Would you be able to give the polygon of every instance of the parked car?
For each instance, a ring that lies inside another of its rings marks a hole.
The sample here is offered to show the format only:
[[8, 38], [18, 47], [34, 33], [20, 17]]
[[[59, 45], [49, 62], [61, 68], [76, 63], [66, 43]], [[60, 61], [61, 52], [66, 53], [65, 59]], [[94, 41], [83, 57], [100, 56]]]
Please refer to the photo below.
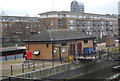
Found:
[[120, 71], [120, 65], [116, 66], [115, 67], [114, 65], [113, 70]]

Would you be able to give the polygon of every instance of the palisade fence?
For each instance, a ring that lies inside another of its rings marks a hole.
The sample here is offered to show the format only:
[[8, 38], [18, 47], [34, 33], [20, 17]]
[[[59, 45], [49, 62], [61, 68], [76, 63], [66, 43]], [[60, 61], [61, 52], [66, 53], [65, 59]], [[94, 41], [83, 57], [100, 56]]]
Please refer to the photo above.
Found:
[[27, 60], [22, 63], [20, 63], [13, 65], [11, 65], [11, 66], [7, 68], [2, 70], [2, 75], [5, 76], [13, 76], [18, 74], [22, 74], [22, 73], [34, 71], [39, 69], [43, 69], [44, 68], [53, 66], [58, 65], [62, 63], [66, 63], [64, 60], [63, 62], [57, 61], [35, 61]]
[[[2, 70], [2, 75], [5, 76], [11, 76], [23, 73], [33, 71], [40, 69], [41, 69], [52, 66], [64, 63], [66, 63], [66, 62], [62, 60], [63, 61], [34, 61], [30, 60], [32, 61], [26, 60], [28, 61], [24, 61], [24, 63], [20, 63], [13, 65], [10, 66], [5, 69]], [[115, 56], [117, 56], [117, 54], [112, 54]], [[104, 59], [102, 60], [106, 60], [108, 59]], [[104, 53], [103, 56], [105, 57]], [[110, 53], [109, 55], [111, 55]], [[107, 55], [106, 56], [107, 58]]]
[[[14, 76], [9, 76], [5, 79], [1, 80], [4, 81], [67, 81], [64, 79], [54, 79], [44, 78], [44, 77], [52, 75], [59, 73], [66, 72], [70, 70], [70, 69], [74, 69], [78, 67], [79, 67], [77, 62], [70, 62], [63, 64], [64, 63], [63, 61], [61, 65], [61, 62], [59, 62], [59, 64], [54, 63], [54, 67], [53, 65], [50, 67], [51, 66], [47, 67], [46, 68], [46, 64], [41, 67], [44, 69], [40, 69], [35, 71], [24, 73], [20, 75]], [[32, 73], [34, 73], [36, 77], [40, 77], [38, 78], [34, 78], [28, 76], [30, 75]], [[36, 69], [34, 68], [36, 67], [33, 68], [31, 65], [31, 69]], [[41, 77], [38, 73], [38, 72], [41, 73]], [[25, 70], [26, 69], [22, 70], [25, 71]], [[29, 67], [28, 65], [27, 68]], [[25, 75], [29, 75], [27, 76]]]
[[[3, 71], [2, 75], [5, 76], [14, 76], [15, 75], [24, 73], [34, 71], [40, 69], [46, 68], [47, 67], [54, 66], [59, 64], [63, 64], [67, 62], [63, 61], [34, 61], [30, 60], [32, 61], [27, 60], [27, 61], [22, 62], [24, 63], [20, 63], [17, 65], [11, 65], [9, 68], [8, 70], [8, 68], [3, 70], [2, 73]], [[36, 80], [30, 79], [32, 80], [28, 79], [29, 80], [26, 79], [24, 80], [24, 78], [10, 77], [8, 77], [10, 78], [5, 81], [26, 81], [30, 80], [28, 81], [39, 81], [41, 80]], [[73, 66], [76, 67], [76, 63], [75, 66], [73, 62]], [[69, 64], [68, 63], [68, 67], [69, 68], [70, 68]], [[117, 48], [117, 53], [119, 51]], [[113, 50], [110, 51], [113, 52]], [[59, 71], [58, 68], [57, 71]], [[63, 70], [62, 68], [61, 71]], [[69, 70], [69, 69], [66, 69], [68, 70]], [[48, 79], [47, 81], [49, 81]], [[108, 51], [109, 53], [109, 50]], [[116, 50], [115, 51], [116, 53]], [[50, 72], [51, 74], [51, 71]]]
[[[41, 80], [39, 78], [39, 80], [32, 78], [28, 78], [18, 77], [14, 77], [18, 74], [20, 74], [33, 71], [40, 69], [44, 69], [50, 67], [58, 65], [60, 65], [62, 64], [60, 63], [65, 64], [67, 63], [63, 61], [64, 62], [56, 61], [41, 61], [37, 62], [39, 61], [36, 62], [28, 60], [26, 62], [25, 60], [23, 64], [22, 62], [22, 64], [18, 66], [19, 65], [15, 66], [14, 65], [10, 66], [8, 70], [3, 71], [3, 75], [1, 76], [3, 76], [3, 80], [1, 81], [66, 81], [63, 79], [58, 80], [54, 79], [55, 80], [51, 79], [47, 79]], [[42, 63], [39, 63], [40, 62]]]

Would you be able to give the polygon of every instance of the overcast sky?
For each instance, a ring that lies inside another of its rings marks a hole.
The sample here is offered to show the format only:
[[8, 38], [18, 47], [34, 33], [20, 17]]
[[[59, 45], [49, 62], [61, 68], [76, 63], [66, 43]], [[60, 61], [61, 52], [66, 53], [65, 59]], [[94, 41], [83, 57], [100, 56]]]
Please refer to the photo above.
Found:
[[[25, 16], [27, 15], [32, 16], [36, 16], [40, 13], [51, 11], [70, 11], [70, 7], [71, 3], [73, 0], [0, 0], [0, 12], [1, 14], [4, 10], [5, 15], [12, 16]], [[77, 0], [75, 1], [82, 2], [83, 2], [85, 7], [85, 12], [88, 13], [104, 14], [117, 14], [118, 12], [118, 1], [120, 1], [120, 0]]]

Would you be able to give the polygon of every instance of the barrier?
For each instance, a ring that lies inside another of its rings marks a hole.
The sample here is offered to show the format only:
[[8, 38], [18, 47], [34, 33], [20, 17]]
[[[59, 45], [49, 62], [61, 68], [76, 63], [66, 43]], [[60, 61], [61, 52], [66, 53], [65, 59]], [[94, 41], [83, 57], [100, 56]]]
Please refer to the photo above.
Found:
[[75, 64], [73, 63], [75, 62], [69, 62], [69, 63], [57, 65], [58, 66], [53, 66], [45, 68], [38, 70], [30, 72], [24, 73], [22, 75], [18, 75], [15, 77], [22, 77], [27, 78], [40, 79], [53, 75], [58, 74], [64, 72], [66, 72], [73, 69], [77, 68]]
[[[23, 75], [18, 75], [15, 77], [22, 77], [27, 78], [38, 79], [42, 80], [40, 79], [50, 79], [52, 78], [57, 79], [61, 78], [60, 79], [68, 78], [75, 75], [82, 73], [83, 73], [97, 69], [102, 68], [103, 68], [109, 65], [113, 65], [117, 64], [117, 62], [113, 62], [109, 61], [111, 62], [106, 61], [102, 62], [104, 61], [96, 62], [94, 61], [93, 63], [92, 61], [89, 63], [82, 63], [84, 64], [80, 63], [78, 64], [75, 62], [70, 62], [65, 64], [61, 64], [56, 66], [53, 66], [49, 67], [34, 71], [26, 73], [21, 74]], [[87, 67], [89, 66], [89, 68], [85, 68]]]
[[0, 61], [5, 61], [10, 60], [14, 60], [18, 59], [23, 58], [23, 54], [16, 54], [14, 55], [10, 55], [2, 56], [0, 57]]

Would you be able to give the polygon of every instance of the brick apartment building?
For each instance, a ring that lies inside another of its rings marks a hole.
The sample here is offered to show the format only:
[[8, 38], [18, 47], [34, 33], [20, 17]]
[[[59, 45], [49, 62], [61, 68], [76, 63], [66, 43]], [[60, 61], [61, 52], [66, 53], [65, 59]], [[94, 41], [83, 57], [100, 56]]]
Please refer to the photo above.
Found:
[[3, 44], [7, 42], [21, 42], [26, 38], [27, 38], [30, 33], [34, 33], [39, 32], [40, 28], [39, 18], [35, 17], [31, 17], [17, 16], [2, 16], [0, 19], [0, 24], [2, 36], [3, 42], [2, 40]]
[[105, 14], [107, 15], [98, 14], [86, 13], [78, 12], [62, 11], [50, 11], [52, 12], [48, 12], [39, 14], [40, 16], [40, 23], [42, 30], [49, 29], [75, 29], [85, 32], [90, 35], [94, 36], [99, 39], [103, 38], [103, 42], [104, 41], [107, 41], [104, 38], [110, 38], [108, 39], [116, 37], [118, 34], [118, 23], [117, 16], [113, 15]]
[[119, 35], [118, 33], [119, 40], [119, 44], [120, 42], [120, 0], [118, 3], [118, 29]]
[[[76, 29], [85, 32], [90, 35], [94, 36], [99, 39], [100, 38], [112, 37], [112, 38], [118, 35], [118, 23], [117, 16], [113, 15], [108, 15], [110, 14], [105, 15], [97, 14], [87, 13], [79, 12], [61, 11], [50, 11], [52, 12], [47, 12], [39, 14], [41, 16], [39, 17], [30, 17], [12, 16], [2, 16], [0, 19], [1, 26], [0, 26], [2, 29], [1, 28], [2, 36], [2, 40], [3, 38], [4, 42], [9, 41], [22, 41], [29, 36], [34, 33], [39, 33], [37, 32], [43, 31], [47, 29]], [[104, 39], [103, 41], [105, 41]]]

